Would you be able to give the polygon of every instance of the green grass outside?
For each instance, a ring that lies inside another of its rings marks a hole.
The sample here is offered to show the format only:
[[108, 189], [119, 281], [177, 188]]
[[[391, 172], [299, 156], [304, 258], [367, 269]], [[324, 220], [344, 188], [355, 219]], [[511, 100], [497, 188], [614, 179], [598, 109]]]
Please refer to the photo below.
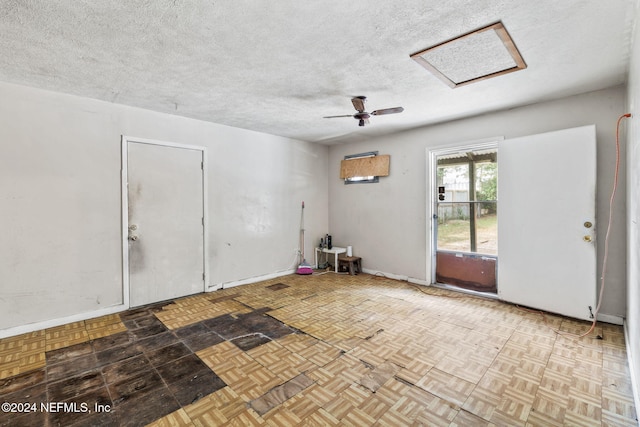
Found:
[[[449, 219], [442, 223], [438, 222], [438, 249], [444, 250], [465, 251], [470, 251], [470, 225], [469, 220]], [[477, 252], [488, 254], [497, 255], [497, 215], [494, 214], [490, 215], [485, 215], [476, 219], [477, 239]]]

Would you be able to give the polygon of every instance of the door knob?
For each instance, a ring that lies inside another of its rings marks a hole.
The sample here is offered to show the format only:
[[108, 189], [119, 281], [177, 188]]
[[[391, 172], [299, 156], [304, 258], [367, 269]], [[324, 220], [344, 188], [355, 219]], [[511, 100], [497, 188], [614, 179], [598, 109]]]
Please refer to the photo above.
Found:
[[138, 237], [137, 235], [130, 235], [129, 238], [129, 240], [134, 241], [135, 241], [139, 238]]
[[130, 225], [128, 228], [131, 232], [132, 231], [137, 230], [138, 226], [135, 224]]
[[587, 242], [591, 242], [592, 240], [591, 236], [589, 235], [585, 235], [583, 238], [584, 241]]

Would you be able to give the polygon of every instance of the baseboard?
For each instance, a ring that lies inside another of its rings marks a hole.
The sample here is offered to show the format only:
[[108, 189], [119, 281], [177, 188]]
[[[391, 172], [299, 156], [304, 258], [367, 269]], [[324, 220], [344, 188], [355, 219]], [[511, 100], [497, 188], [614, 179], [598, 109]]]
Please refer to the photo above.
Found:
[[64, 317], [38, 322], [28, 324], [0, 330], [0, 338], [4, 338], [23, 334], [45, 329], [59, 326], [70, 323], [91, 319], [124, 311], [128, 309], [125, 305], [117, 305], [94, 311], [76, 314]]
[[629, 333], [626, 320], [624, 321], [623, 326], [624, 335], [625, 339], [625, 345], [627, 354], [627, 358], [634, 400], [635, 408], [640, 408], [640, 395], [639, 384], [637, 384], [636, 379], [637, 378], [634, 367], [635, 366], [630, 347]]
[[382, 272], [377, 270], [373, 270], [365, 268], [363, 268], [362, 272], [376, 276], [377, 276], [403, 281], [408, 281], [408, 276], [404, 275], [399, 275], [390, 273]]
[[417, 284], [423, 286], [431, 286], [432, 284], [425, 280], [418, 279], [414, 278], [408, 278], [408, 282], [415, 284]]
[[362, 272], [376, 276], [386, 277], [387, 278], [422, 285], [427, 286], [431, 285], [427, 281], [410, 277], [405, 275], [399, 275], [391, 273], [383, 272], [377, 270], [373, 270], [365, 268], [363, 268]]
[[461, 293], [494, 300], [501, 301], [497, 294], [490, 293], [486, 292], [481, 292], [462, 288], [450, 285], [439, 283], [432, 285], [438, 288]]
[[620, 316], [604, 314], [600, 313], [597, 316], [598, 320], [607, 323], [618, 325], [623, 325], [624, 323], [624, 318]]
[[[18, 326], [0, 330], [0, 338], [4, 338], [23, 334], [45, 329], [59, 326], [70, 323], [91, 319], [124, 311], [128, 309], [124, 304], [120, 304], [102, 309], [89, 312], [79, 313], [67, 316]], [[207, 292], [214, 291], [220, 287], [225, 288], [243, 285], [287, 275], [295, 273], [295, 269], [259, 276], [236, 281], [228, 282], [208, 287]]]
[[291, 269], [269, 274], [258, 276], [256, 276], [244, 279], [216, 284], [214, 285], [210, 285], [207, 292], [212, 292], [216, 290], [223, 289], [249, 284], [288, 275], [295, 273], [296, 269]]

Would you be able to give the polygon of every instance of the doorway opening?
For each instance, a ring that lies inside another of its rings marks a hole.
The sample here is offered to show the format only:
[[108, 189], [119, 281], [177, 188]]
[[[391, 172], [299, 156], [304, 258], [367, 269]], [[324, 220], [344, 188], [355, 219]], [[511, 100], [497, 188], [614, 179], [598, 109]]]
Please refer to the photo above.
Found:
[[432, 279], [433, 283], [448, 285], [466, 290], [493, 294], [497, 294], [498, 230], [497, 202], [498, 164], [497, 143], [461, 147], [431, 152], [432, 188]]

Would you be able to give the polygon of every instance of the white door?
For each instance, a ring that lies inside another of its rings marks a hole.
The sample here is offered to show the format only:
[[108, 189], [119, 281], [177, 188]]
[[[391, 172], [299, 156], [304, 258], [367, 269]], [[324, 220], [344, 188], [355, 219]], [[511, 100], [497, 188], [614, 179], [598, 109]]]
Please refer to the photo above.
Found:
[[575, 318], [589, 320], [596, 304], [595, 192], [596, 188], [596, 150], [595, 125], [506, 140], [499, 142], [498, 202], [498, 243], [500, 254], [498, 266], [498, 294], [503, 300]]
[[203, 292], [205, 267], [204, 256], [204, 211], [203, 172], [204, 150], [150, 142], [143, 142], [123, 139], [126, 146], [126, 175], [128, 187], [126, 203], [128, 207], [126, 231], [128, 258], [129, 300], [130, 306], [134, 307], [187, 295]]

